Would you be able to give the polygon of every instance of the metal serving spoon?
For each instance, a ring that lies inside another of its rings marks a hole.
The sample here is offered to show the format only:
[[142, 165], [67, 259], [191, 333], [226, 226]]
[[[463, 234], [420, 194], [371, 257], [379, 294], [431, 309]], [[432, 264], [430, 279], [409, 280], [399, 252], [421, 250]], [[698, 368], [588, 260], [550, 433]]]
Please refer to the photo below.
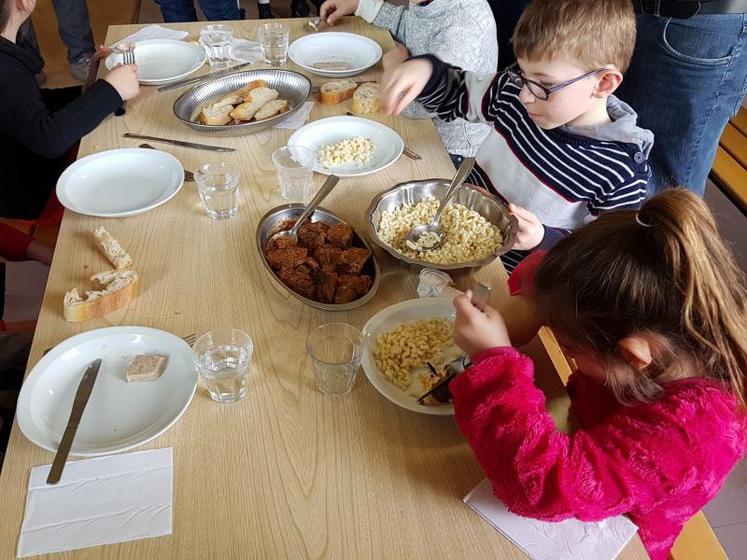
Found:
[[[194, 182], [195, 180], [193, 173], [185, 169], [184, 170], [184, 180], [188, 182]], [[152, 149], [156, 150], [157, 148], [149, 144], [145, 143], [140, 143], [139, 148]]]
[[281, 231], [273, 235], [269, 241], [274, 242], [281, 238], [289, 238], [298, 241], [298, 231], [303, 223], [312, 215], [315, 210], [334, 188], [341, 178], [334, 175], [330, 175], [316, 194], [290, 230]]
[[437, 249], [443, 244], [444, 236], [439, 224], [442, 213], [450, 200], [463, 183], [475, 165], [475, 158], [468, 157], [464, 159], [446, 192], [442, 198], [438, 209], [430, 224], [424, 225], [419, 225], [412, 228], [405, 239], [405, 243], [408, 248], [417, 251], [429, 251]]

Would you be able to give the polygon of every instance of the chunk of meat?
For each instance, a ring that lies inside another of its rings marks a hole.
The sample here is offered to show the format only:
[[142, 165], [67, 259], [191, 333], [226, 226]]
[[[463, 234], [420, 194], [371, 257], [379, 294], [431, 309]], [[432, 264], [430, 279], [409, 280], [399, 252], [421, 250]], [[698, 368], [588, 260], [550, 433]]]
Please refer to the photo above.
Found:
[[327, 237], [330, 243], [336, 247], [343, 249], [346, 249], [352, 246], [353, 236], [352, 228], [349, 225], [342, 223], [330, 226], [327, 232]]
[[338, 276], [335, 272], [322, 270], [318, 272], [316, 277], [318, 285], [317, 290], [318, 301], [325, 303], [333, 303], [338, 282]]
[[317, 272], [320, 268], [319, 264], [316, 260], [311, 257], [307, 257], [302, 264], [297, 267], [300, 270], [312, 275]]
[[356, 275], [360, 274], [365, 263], [371, 255], [371, 251], [365, 248], [351, 247], [351, 248], [344, 250], [337, 265], [337, 271], [341, 274], [349, 274]]
[[306, 298], [313, 299], [316, 291], [316, 284], [311, 275], [297, 268], [283, 268], [278, 273], [278, 277], [287, 287]]
[[325, 245], [314, 250], [314, 257], [322, 267], [330, 267], [335, 270], [341, 257], [343, 250], [329, 245]]
[[290, 247], [279, 249], [270, 249], [266, 251], [266, 259], [271, 268], [276, 271], [286, 268], [293, 268], [304, 263], [308, 255], [308, 249], [291, 245]]
[[372, 283], [372, 278], [367, 275], [358, 276], [350, 275], [340, 275], [335, 295], [334, 302], [340, 304], [352, 302], [366, 294], [370, 290]]
[[324, 245], [327, 240], [326, 233], [328, 226], [322, 222], [305, 222], [299, 229], [298, 235], [299, 243], [298, 241], [299, 246], [305, 247], [312, 251], [319, 247]]

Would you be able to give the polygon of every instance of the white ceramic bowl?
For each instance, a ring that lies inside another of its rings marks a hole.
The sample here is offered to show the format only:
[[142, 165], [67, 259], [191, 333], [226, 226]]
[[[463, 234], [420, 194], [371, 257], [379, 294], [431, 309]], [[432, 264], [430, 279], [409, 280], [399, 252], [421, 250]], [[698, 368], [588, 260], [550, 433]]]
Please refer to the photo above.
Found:
[[[163, 39], [143, 40], [135, 44], [135, 59], [138, 69], [139, 82], [144, 85], [163, 85], [183, 78], [195, 72], [205, 63], [206, 57], [205, 50], [200, 46], [189, 42]], [[122, 62], [122, 54], [112, 53], [105, 60], [106, 67], [110, 70]]]
[[[296, 64], [311, 73], [322, 76], [339, 78], [344, 77], [354, 76], [363, 72], [377, 63], [382, 58], [382, 50], [379, 44], [369, 38], [350, 33], [328, 31], [306, 35], [295, 41], [289, 47], [288, 56]], [[326, 70], [315, 68], [313, 64], [321, 62], [336, 62], [348, 64], [349, 69], [343, 70]]]

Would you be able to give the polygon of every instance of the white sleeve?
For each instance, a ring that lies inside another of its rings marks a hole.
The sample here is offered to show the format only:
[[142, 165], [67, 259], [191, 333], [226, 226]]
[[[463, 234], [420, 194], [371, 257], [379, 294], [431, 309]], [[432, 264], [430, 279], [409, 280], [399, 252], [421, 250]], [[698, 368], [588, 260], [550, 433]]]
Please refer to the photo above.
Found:
[[358, 7], [355, 12], [355, 15], [359, 16], [371, 24], [374, 21], [384, 3], [384, 0], [359, 0]]

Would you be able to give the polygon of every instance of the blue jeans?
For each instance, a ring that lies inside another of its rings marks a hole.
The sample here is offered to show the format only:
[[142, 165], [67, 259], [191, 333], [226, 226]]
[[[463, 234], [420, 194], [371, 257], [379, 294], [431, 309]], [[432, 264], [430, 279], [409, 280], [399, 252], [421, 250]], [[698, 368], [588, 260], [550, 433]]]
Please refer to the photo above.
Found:
[[58, 28], [60, 37], [67, 48], [67, 59], [71, 63], [92, 55], [95, 49], [86, 0], [51, 0], [58, 20]]
[[[197, 15], [193, 0], [154, 0], [160, 6], [164, 22], [184, 22], [197, 21]], [[242, 17], [237, 0], [199, 0], [200, 7], [208, 20], [237, 20], [242, 19]]]
[[638, 36], [631, 65], [617, 94], [638, 112], [640, 125], [654, 132], [655, 142], [649, 159], [653, 169], [653, 176], [649, 186], [649, 196], [672, 184], [684, 186], [701, 195], [714, 159], [720, 136], [729, 119], [736, 113], [747, 91], [747, 14], [697, 15], [689, 19], [669, 18], [647, 15], [637, 15]]

